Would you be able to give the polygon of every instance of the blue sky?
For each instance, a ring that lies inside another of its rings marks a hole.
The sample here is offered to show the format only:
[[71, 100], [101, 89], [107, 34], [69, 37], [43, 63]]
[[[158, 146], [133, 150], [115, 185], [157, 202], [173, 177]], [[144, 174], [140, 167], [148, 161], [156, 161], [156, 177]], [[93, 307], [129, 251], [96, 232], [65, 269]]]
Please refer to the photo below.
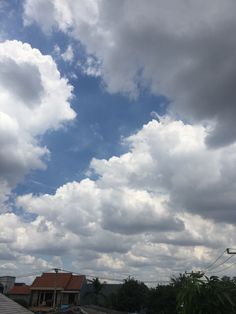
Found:
[[[57, 187], [68, 181], [83, 179], [90, 162], [93, 157], [101, 159], [110, 157], [115, 155], [118, 156], [127, 150], [121, 143], [122, 137], [128, 136], [140, 128], [142, 125], [150, 120], [153, 111], [163, 114], [167, 101], [164, 97], [145, 95], [136, 100], [131, 100], [121, 95], [110, 95], [105, 92], [101, 86], [101, 80], [98, 78], [92, 78], [81, 75], [75, 80], [70, 80], [74, 87], [74, 93], [75, 97], [71, 103], [78, 116], [71, 126], [56, 132], [51, 132], [45, 135], [42, 139], [43, 145], [50, 147], [51, 157], [47, 165], [47, 171], [35, 171], [29, 176], [29, 180], [34, 180], [53, 187]], [[32, 181], [29, 181], [29, 187], [27, 191], [27, 179], [19, 186], [17, 191], [28, 192], [33, 188], [33, 192], [46, 192], [51, 190], [44, 190], [47, 187], [39, 184], [32, 187]], [[68, 71], [73, 71], [72, 65]]]
[[[45, 171], [32, 171], [16, 188], [15, 193], [50, 193], [59, 186], [68, 181], [84, 179], [86, 171], [92, 158], [108, 158], [114, 155], [118, 156], [126, 150], [121, 144], [122, 137], [126, 137], [138, 130], [151, 119], [151, 113], [156, 112], [161, 115], [164, 115], [168, 100], [163, 96], [155, 95], [151, 95], [147, 90], [143, 89], [141, 95], [137, 99], [133, 99], [119, 93], [113, 94], [106, 93], [101, 77], [93, 77], [82, 74], [77, 63], [79, 59], [84, 59], [86, 55], [85, 48], [80, 43], [73, 40], [61, 32], [55, 32], [52, 34], [44, 34], [38, 26], [32, 25], [29, 27], [24, 27], [22, 22], [22, 2], [16, 1], [10, 5], [7, 3], [7, 10], [14, 10], [11, 15], [10, 19], [2, 12], [2, 18], [7, 32], [8, 38], [30, 43], [31, 46], [38, 49], [44, 54], [49, 54], [54, 56], [61, 75], [67, 77], [70, 83], [74, 87], [71, 105], [78, 115], [72, 125], [56, 132], [49, 132], [41, 138], [41, 143], [50, 148], [51, 156]], [[71, 44], [73, 45], [75, 54], [73, 62], [66, 62], [58, 56], [55, 56], [54, 48], [57, 44], [63, 52]], [[73, 72], [76, 78], [70, 77]]]
[[[235, 89], [234, 84], [236, 43], [233, 35], [236, 26], [233, 14], [235, 5], [230, 2], [190, 2], [188, 7], [183, 0], [175, 4], [171, 1], [114, 1], [80, 0], [72, 1], [40, 0], [8, 1], [0, 0], [0, 144], [0, 274], [21, 274], [58, 267], [109, 278], [122, 278], [130, 274], [142, 280], [166, 279], [171, 275], [191, 269], [202, 269], [225, 248], [235, 246], [236, 132]], [[223, 272], [226, 265], [222, 263], [217, 270]]]

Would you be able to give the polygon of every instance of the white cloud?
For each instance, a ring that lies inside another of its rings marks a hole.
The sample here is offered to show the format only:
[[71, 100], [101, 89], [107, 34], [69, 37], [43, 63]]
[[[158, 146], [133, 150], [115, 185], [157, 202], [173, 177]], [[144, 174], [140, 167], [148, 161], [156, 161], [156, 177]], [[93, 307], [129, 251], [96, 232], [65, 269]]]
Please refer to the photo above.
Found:
[[208, 149], [205, 143], [205, 139], [207, 135], [207, 129], [201, 126], [196, 126], [186, 125], [179, 121], [172, 121], [167, 118], [159, 122], [154, 120], [145, 125], [142, 130], [125, 140], [130, 146], [130, 151], [120, 157], [113, 157], [108, 160], [92, 160], [91, 167], [100, 177], [99, 184], [106, 187], [113, 187], [117, 188], [124, 185], [134, 189], [142, 189], [154, 193], [161, 193], [169, 197], [169, 203], [171, 207], [175, 207], [175, 212], [179, 209], [183, 209], [213, 219], [220, 221], [234, 222], [234, 209], [236, 204], [236, 200], [234, 196], [234, 191], [236, 179], [234, 170], [236, 146], [234, 145], [216, 150]]
[[[49, 150], [45, 147], [41, 147], [38, 137], [49, 130], [57, 129], [62, 126], [65, 122], [72, 120], [75, 116], [75, 112], [70, 107], [69, 101], [72, 96], [72, 88], [68, 83], [66, 79], [61, 78], [55, 63], [51, 57], [42, 55], [39, 50], [33, 48], [28, 44], [24, 44], [19, 41], [5, 41], [0, 44], [0, 142], [0, 164], [1, 204], [3, 204], [9, 194], [11, 189], [32, 169], [43, 169], [46, 167], [44, 161], [49, 156]], [[3, 206], [1, 210], [4, 210], [4, 204]]]
[[169, 0], [130, 1], [126, 0], [120, 2], [99, 0], [94, 1], [76, 0], [63, 1], [55, 0], [26, 0], [24, 4], [24, 18], [27, 25], [34, 22], [38, 23], [45, 31], [60, 30], [80, 41], [86, 48], [88, 55], [94, 55], [102, 64], [100, 71], [108, 91], [112, 93], [121, 92], [137, 98], [141, 88], [148, 88], [151, 93], [164, 95], [172, 101], [171, 110], [191, 120], [200, 121], [209, 120], [214, 122], [206, 140], [209, 145], [216, 146], [226, 145], [234, 141], [236, 137], [235, 118], [235, 89], [233, 84], [235, 76], [235, 53], [236, 47], [234, 37], [236, 26], [234, 14], [235, 8], [235, 3], [231, 1], [189, 1], [188, 5], [184, 0], [175, 3]]
[[66, 62], [72, 63], [74, 58], [74, 54], [73, 49], [71, 45], [69, 45], [63, 54], [61, 54], [62, 59]]
[[182, 230], [184, 226], [181, 220], [175, 218], [174, 214], [168, 208], [167, 201], [163, 196], [156, 197], [145, 191], [141, 190], [133, 190], [126, 186], [122, 188], [101, 187], [93, 181], [87, 179], [78, 183], [69, 183], [58, 189], [55, 195], [46, 195], [35, 197], [29, 194], [18, 198], [18, 204], [32, 213], [42, 215], [48, 219], [57, 223], [78, 234], [88, 236], [95, 233], [98, 221], [102, 228], [111, 232], [123, 234], [134, 234], [151, 231]]
[[56, 57], [60, 56], [61, 52], [61, 48], [56, 44], [57, 45], [54, 45], [53, 51], [53, 55], [57, 56]]
[[[136, 133], [124, 140], [129, 146], [129, 151], [119, 157], [113, 157], [107, 160], [92, 160], [90, 169], [98, 175], [98, 180], [87, 179], [77, 182], [68, 183], [59, 188], [53, 196], [48, 194], [36, 196], [29, 194], [18, 197], [17, 204], [27, 212], [38, 215], [37, 219], [29, 224], [24, 224], [22, 231], [17, 231], [17, 235], [10, 246], [13, 250], [30, 254], [38, 252], [49, 254], [60, 255], [70, 252], [70, 256], [75, 259], [79, 255], [79, 261], [72, 264], [80, 271], [95, 272], [108, 275], [109, 271], [117, 275], [129, 272], [140, 278], [140, 266], [145, 279], [151, 279], [154, 270], [158, 273], [164, 273], [164, 277], [174, 272], [178, 273], [192, 267], [203, 269], [219, 251], [228, 246], [234, 247], [235, 220], [233, 216], [235, 198], [233, 194], [236, 179], [234, 170], [236, 146], [213, 150], [208, 148], [205, 143], [207, 131], [204, 127], [187, 125], [180, 121], [173, 121], [167, 117], [160, 121], [152, 120]], [[47, 242], [42, 240], [48, 238]]]
[[101, 76], [101, 69], [102, 65], [101, 62], [94, 57], [92, 56], [88, 56], [85, 62], [78, 62], [78, 66], [79, 66], [83, 73], [89, 76], [97, 77]]

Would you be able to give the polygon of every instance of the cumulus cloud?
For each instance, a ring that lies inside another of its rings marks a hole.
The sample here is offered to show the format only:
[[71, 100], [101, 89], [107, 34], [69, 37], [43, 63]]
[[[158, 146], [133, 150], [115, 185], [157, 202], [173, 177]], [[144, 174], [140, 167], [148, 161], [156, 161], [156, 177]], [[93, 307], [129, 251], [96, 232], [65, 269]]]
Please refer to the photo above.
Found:
[[2, 87], [8, 91], [12, 96], [16, 98], [16, 102], [19, 99], [27, 105], [33, 105], [37, 104], [41, 97], [43, 90], [40, 73], [38, 69], [35, 65], [27, 63], [18, 64], [13, 60], [9, 58], [5, 58], [1, 61], [0, 68], [1, 66], [0, 78]]
[[233, 216], [235, 205], [235, 199], [234, 194], [236, 178], [234, 175], [235, 171], [235, 156], [236, 148], [235, 144], [228, 147], [222, 148], [216, 151], [208, 148], [205, 143], [205, 139], [207, 136], [207, 128], [200, 126], [193, 126], [185, 124], [180, 121], [173, 121], [168, 118], [164, 118], [161, 122], [154, 120], [145, 125], [142, 130], [131, 136], [124, 141], [130, 145], [130, 151], [119, 157], [113, 157], [108, 160], [92, 160], [91, 167], [100, 177], [99, 184], [103, 186], [113, 186], [116, 188], [123, 185], [128, 186], [133, 189], [142, 189], [154, 193], [161, 193], [168, 196], [169, 200], [169, 206], [175, 208], [175, 212], [179, 210], [185, 210], [218, 221], [234, 222]]
[[24, 19], [26, 26], [36, 21], [44, 31], [57, 30], [63, 31], [81, 42], [85, 47], [89, 55], [93, 55], [102, 63], [101, 74], [109, 92], [113, 93], [120, 92], [128, 94], [132, 97], [137, 97], [141, 88], [148, 88], [152, 93], [165, 95], [172, 103], [170, 109], [173, 113], [177, 113], [193, 121], [210, 121], [212, 126], [208, 131], [206, 142], [211, 146], [220, 146], [234, 142], [236, 136], [235, 119], [235, 89], [234, 85], [236, 69], [234, 60], [236, 45], [234, 36], [236, 25], [234, 15], [235, 3], [231, 1], [191, 1], [187, 3], [183, 0], [176, 3], [167, 0], [131, 1], [98, 1], [72, 0], [64, 2], [55, 0], [47, 1], [26, 0], [24, 4]]
[[[191, 125], [165, 117], [158, 121], [153, 119], [139, 131], [124, 140], [125, 145], [129, 147], [128, 152], [120, 156], [104, 160], [92, 159], [90, 169], [97, 174], [97, 180], [87, 178], [79, 182], [70, 182], [57, 189], [56, 194], [34, 195], [30, 194], [19, 196], [16, 204], [30, 214], [37, 214], [37, 219], [24, 226], [21, 235], [9, 240], [12, 249], [29, 254], [37, 252], [58, 255], [70, 252], [71, 256], [80, 256], [79, 261], [72, 264], [88, 272], [93, 271], [121, 273], [128, 272], [139, 275], [139, 270], [142, 266], [144, 277], [149, 278], [154, 269], [160, 274], [165, 268], [165, 273], [178, 272], [194, 267], [202, 269], [209, 263], [216, 249], [234, 245], [235, 219], [233, 214], [235, 201], [233, 194], [236, 180], [234, 167], [236, 154], [236, 146], [232, 145], [215, 151], [208, 148], [205, 142], [208, 130], [202, 126]], [[48, 238], [47, 244], [43, 239]]]
[[[32, 169], [43, 169], [46, 167], [44, 161], [49, 155], [49, 150], [45, 147], [41, 146], [37, 137], [49, 130], [57, 129], [62, 126], [65, 122], [72, 120], [75, 116], [75, 112], [70, 107], [69, 101], [72, 96], [72, 88], [65, 79], [61, 78], [55, 63], [51, 57], [42, 55], [39, 50], [33, 48], [28, 44], [24, 44], [19, 41], [5, 41], [0, 44], [0, 182], [1, 188], [0, 197], [1, 205], [5, 202], [12, 188]], [[4, 206], [0, 207], [3, 211]]]
[[[55, 221], [78, 234], [89, 236], [95, 233], [97, 226], [97, 222], [100, 222], [102, 228], [110, 231], [114, 233], [127, 234], [135, 234], [150, 231], [164, 231], [168, 230], [177, 231], [183, 229], [183, 224], [180, 219], [175, 218], [173, 213], [168, 210], [167, 202], [163, 197], [155, 198], [150, 194], [142, 190], [133, 190], [125, 186], [122, 189], [118, 188], [110, 188], [100, 187], [94, 182], [87, 179], [78, 183], [69, 183], [57, 190], [56, 195], [45, 195], [37, 197], [29, 194], [18, 198], [18, 204], [32, 213], [36, 213], [45, 217], [50, 220]], [[67, 210], [63, 211], [66, 206]]]
[[[34, 255], [34, 252], [31, 247], [25, 249], [24, 245], [31, 242], [30, 238], [35, 236], [34, 245], [40, 244], [40, 238], [46, 234], [41, 233], [39, 236], [36, 231], [35, 225], [37, 225], [37, 220], [33, 223], [27, 222], [18, 216], [12, 213], [0, 214], [0, 275], [6, 275], [6, 271], [10, 275], [17, 276], [17, 280], [24, 281], [31, 283], [34, 277], [34, 276], [29, 277], [27, 274], [34, 272], [39, 273], [50, 269], [58, 265], [59, 260], [57, 256], [53, 256], [53, 250], [50, 258], [45, 259]], [[27, 276], [22, 279], [18, 279], [18, 276], [22, 276], [25, 275]], [[33, 251], [30, 254], [29, 251]], [[37, 238], [37, 234], [38, 236], [38, 241]], [[46, 252], [44, 249], [44, 253]], [[42, 238], [41, 241], [42, 244]]]

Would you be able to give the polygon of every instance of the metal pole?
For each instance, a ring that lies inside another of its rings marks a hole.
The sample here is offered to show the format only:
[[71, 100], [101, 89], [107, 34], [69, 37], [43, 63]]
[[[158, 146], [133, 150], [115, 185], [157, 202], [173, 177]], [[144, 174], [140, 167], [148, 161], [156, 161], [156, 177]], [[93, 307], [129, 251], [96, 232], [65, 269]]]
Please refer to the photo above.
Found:
[[236, 250], [235, 249], [227, 248], [226, 250], [227, 254], [234, 255], [236, 254]]
[[60, 269], [55, 268], [54, 270], [56, 274], [55, 276], [54, 291], [53, 304], [53, 308], [55, 311], [56, 305], [56, 294], [57, 280], [57, 274], [59, 270]]

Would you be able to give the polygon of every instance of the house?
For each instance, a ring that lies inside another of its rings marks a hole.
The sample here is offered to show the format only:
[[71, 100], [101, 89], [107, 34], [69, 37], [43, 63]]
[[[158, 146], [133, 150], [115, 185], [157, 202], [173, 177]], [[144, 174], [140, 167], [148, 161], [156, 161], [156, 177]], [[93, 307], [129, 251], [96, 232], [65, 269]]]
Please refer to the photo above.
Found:
[[36, 277], [30, 288], [31, 292], [31, 307], [38, 307], [42, 306], [53, 307], [62, 305], [66, 304], [75, 305], [79, 305], [81, 300], [81, 295], [83, 295], [86, 289], [86, 277], [83, 275], [74, 275], [71, 273], [61, 273], [58, 272], [54, 273], [43, 273], [40, 277]]
[[0, 276], [0, 293], [7, 294], [12, 287], [14, 286], [15, 282], [15, 280], [16, 278], [12, 276]]
[[0, 313], [3, 314], [32, 314], [34, 313], [30, 311], [18, 304], [4, 295], [2, 294], [0, 294]]
[[21, 301], [21, 304], [28, 306], [30, 305], [30, 301], [31, 293], [30, 286], [26, 285], [27, 284], [22, 284], [16, 283], [14, 287], [8, 292], [8, 297], [20, 303]]

